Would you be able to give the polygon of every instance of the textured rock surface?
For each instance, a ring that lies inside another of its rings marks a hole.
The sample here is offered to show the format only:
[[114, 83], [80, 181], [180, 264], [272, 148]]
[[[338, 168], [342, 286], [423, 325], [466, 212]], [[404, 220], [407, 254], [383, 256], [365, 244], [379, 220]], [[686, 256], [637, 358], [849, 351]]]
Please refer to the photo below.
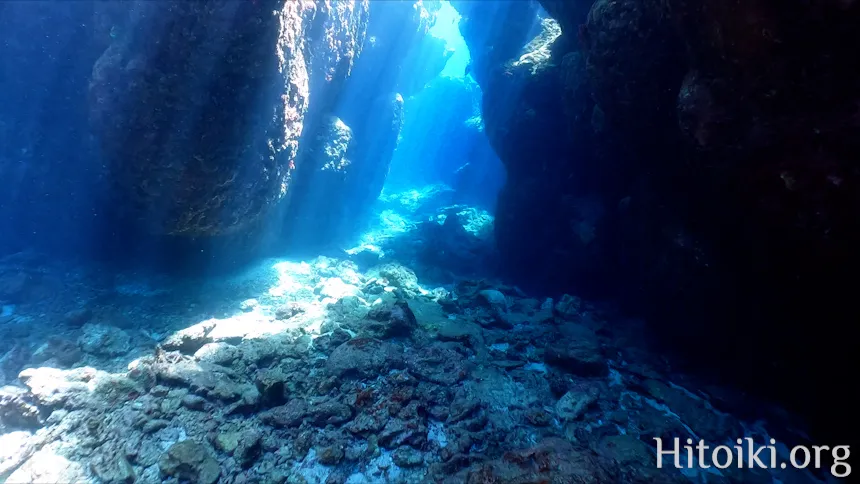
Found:
[[143, 3], [94, 67], [90, 86], [92, 122], [101, 144], [110, 176], [132, 216], [139, 218], [151, 232], [187, 235], [219, 235], [244, 230], [261, 220], [287, 192], [306, 113], [310, 107], [311, 85], [316, 86], [316, 76], [323, 76], [324, 82], [338, 82], [347, 76], [363, 41], [367, 2], [258, 1], [254, 2], [231, 1], [208, 4], [173, 2], [168, 6]]
[[[151, 309], [144, 293], [186, 294], [177, 286], [146, 286], [148, 290], [91, 303], [94, 327], [69, 326], [57, 333], [60, 338], [100, 335], [106, 320], [125, 328], [118, 313], [158, 326], [145, 326], [158, 337], [128, 331], [133, 343], [128, 353], [86, 352], [86, 366], [67, 370], [42, 366], [41, 356], [28, 351], [43, 344], [40, 334], [82, 302], [77, 294], [68, 294], [63, 305], [40, 299], [16, 307], [16, 318], [26, 318], [36, 335], [4, 333], [3, 342], [22, 349], [12, 354], [24, 367], [15, 385], [0, 388], [0, 479], [10, 476], [9, 482], [151, 483], [162, 482], [471, 482], [690, 483], [673, 467], [655, 468], [653, 437], [720, 441], [746, 434], [763, 443], [772, 436], [788, 446], [806, 442], [800, 422], [779, 408], [674, 370], [675, 361], [658, 351], [642, 324], [609, 316], [587, 300], [570, 294], [555, 300], [528, 298], [519, 289], [487, 280], [463, 280], [449, 289], [426, 289], [418, 272], [392, 261], [364, 272], [350, 261], [322, 257], [304, 262], [265, 261], [241, 282], [234, 277], [206, 279], [210, 301], [191, 304], [183, 298], [173, 307], [160, 295]], [[806, 482], [806, 473], [710, 472], [691, 476], [697, 482]], [[513, 322], [511, 329], [485, 324], [495, 312]], [[584, 351], [597, 372], [584, 370], [579, 352], [563, 353], [570, 348]], [[337, 301], [334, 292], [310, 289], [348, 287], [350, 292]], [[359, 330], [367, 325], [386, 340], [365, 338]], [[284, 319], [281, 308], [293, 304], [304, 310]], [[104, 282], [98, 277], [85, 283], [97, 289]]]

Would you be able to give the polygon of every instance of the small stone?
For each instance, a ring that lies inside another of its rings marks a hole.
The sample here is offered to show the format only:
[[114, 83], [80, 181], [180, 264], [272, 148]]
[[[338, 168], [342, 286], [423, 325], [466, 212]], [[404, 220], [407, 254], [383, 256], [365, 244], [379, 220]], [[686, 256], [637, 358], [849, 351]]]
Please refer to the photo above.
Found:
[[155, 419], [146, 422], [141, 431], [145, 434], [151, 434], [156, 432], [169, 426], [169, 422], [165, 420], [161, 419]]
[[419, 451], [410, 447], [402, 446], [393, 451], [392, 456], [394, 463], [400, 467], [409, 468], [421, 466], [424, 462], [423, 454]]
[[233, 453], [235, 459], [243, 469], [248, 469], [255, 463], [261, 454], [263, 438], [261, 433], [256, 430], [249, 430], [241, 433], [239, 442]]
[[350, 420], [352, 416], [352, 409], [347, 405], [330, 401], [314, 405], [310, 405], [308, 413], [311, 423], [318, 426], [325, 426], [331, 424], [337, 425]]
[[567, 421], [573, 421], [579, 419], [591, 405], [596, 402], [598, 395], [596, 389], [589, 387], [584, 387], [570, 390], [556, 403], [556, 413], [560, 419]]
[[318, 460], [321, 464], [330, 466], [338, 464], [344, 457], [345, 453], [342, 447], [338, 445], [332, 445], [319, 448], [316, 451]]
[[231, 454], [238, 447], [241, 436], [241, 432], [228, 432], [219, 432], [213, 442], [216, 448], [226, 453]]
[[195, 410], [200, 411], [205, 408], [206, 400], [199, 396], [190, 394], [183, 397], [181, 401], [182, 406], [191, 410]]
[[263, 423], [279, 428], [298, 427], [302, 422], [308, 411], [307, 404], [304, 400], [298, 399], [292, 399], [285, 405], [273, 408], [260, 414], [260, 418]]
[[221, 471], [218, 462], [202, 444], [191, 440], [186, 440], [173, 444], [162, 456], [158, 463], [159, 468], [162, 475], [203, 484], [214, 484], [219, 478]]

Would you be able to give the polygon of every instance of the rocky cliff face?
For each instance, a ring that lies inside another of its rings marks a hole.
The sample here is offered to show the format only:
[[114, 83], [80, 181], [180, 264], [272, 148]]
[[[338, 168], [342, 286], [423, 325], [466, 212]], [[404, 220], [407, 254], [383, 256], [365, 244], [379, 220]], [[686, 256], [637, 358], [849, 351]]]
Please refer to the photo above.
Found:
[[347, 77], [364, 41], [368, 2], [288, 1], [261, 0], [208, 3], [180, 2], [139, 2], [129, 9], [128, 21], [94, 67], [90, 88], [91, 121], [101, 145], [109, 176], [130, 217], [140, 220], [152, 233], [198, 236], [222, 235], [246, 230], [272, 210], [273, 205], [288, 192], [307, 112], [316, 106], [311, 86], [338, 85]]
[[[844, 283], [860, 268], [855, 248], [860, 241], [858, 180], [855, 159], [858, 152], [858, 61], [850, 46], [858, 46], [858, 6], [853, 2], [822, 2], [800, 5], [760, 1], [731, 4], [715, 1], [607, 0], [572, 2], [541, 1], [553, 18], [516, 47], [504, 45], [528, 29], [512, 22], [509, 32], [494, 27], [499, 17], [524, 15], [528, 2], [491, 5], [455, 3], [467, 19], [461, 27], [475, 59], [476, 77], [484, 90], [487, 133], [510, 175], [498, 204], [496, 237], [513, 274], [554, 289], [575, 286], [594, 295], [619, 297], [639, 313], [649, 314], [668, 339], [735, 380], [745, 379], [754, 387], [788, 395], [811, 411], [852, 362], [845, 339], [836, 335], [858, 314]], [[724, 361], [725, 350], [731, 349], [732, 361]]]

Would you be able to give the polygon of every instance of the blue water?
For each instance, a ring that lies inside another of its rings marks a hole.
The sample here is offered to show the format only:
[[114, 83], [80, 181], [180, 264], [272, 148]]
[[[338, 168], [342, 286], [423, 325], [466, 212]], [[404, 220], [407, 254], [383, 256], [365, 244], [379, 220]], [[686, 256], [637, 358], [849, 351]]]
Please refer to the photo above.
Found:
[[[528, 292], [523, 281], [503, 277], [508, 263], [497, 248], [497, 201], [510, 175], [485, 130], [486, 100], [474, 73], [460, 13], [448, 2], [298, 2], [267, 0], [124, 2], [120, 1], [0, 2], [0, 314], [0, 482], [170, 483], [605, 482], [724, 482], [728, 473], [654, 469], [652, 437], [706, 438], [722, 442], [748, 434], [765, 441], [772, 430], [796, 425], [792, 417], [764, 422], [752, 417], [758, 408], [783, 416], [777, 405], [704, 384], [668, 362], [640, 320], [621, 314], [613, 302], [585, 300], [575, 294]], [[535, 7], [525, 24], [538, 28], [546, 14]], [[778, 469], [756, 482], [786, 482]]]

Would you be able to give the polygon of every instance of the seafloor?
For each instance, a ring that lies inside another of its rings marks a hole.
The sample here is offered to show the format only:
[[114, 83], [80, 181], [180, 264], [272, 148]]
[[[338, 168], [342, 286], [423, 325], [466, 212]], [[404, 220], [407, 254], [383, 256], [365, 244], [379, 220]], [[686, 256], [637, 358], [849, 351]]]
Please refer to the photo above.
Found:
[[[306, 261], [267, 260], [241, 274], [218, 279], [182, 280], [143, 274], [116, 274], [102, 268], [49, 260], [32, 253], [15, 254], [0, 263], [0, 390], [0, 483], [48, 482], [341, 483], [390, 482], [544, 483], [780, 483], [816, 482], [811, 474], [782, 471], [657, 469], [652, 437], [704, 439], [714, 445], [745, 436], [786, 441], [803, 439], [790, 417], [777, 408], [690, 377], [652, 349], [646, 327], [570, 295], [555, 299], [529, 297], [517, 288], [478, 278], [481, 261], [490, 245], [492, 218], [478, 209], [446, 206], [446, 190], [436, 188], [383, 197], [377, 226], [339, 259], [324, 257]], [[472, 270], [472, 280], [456, 277]]]

